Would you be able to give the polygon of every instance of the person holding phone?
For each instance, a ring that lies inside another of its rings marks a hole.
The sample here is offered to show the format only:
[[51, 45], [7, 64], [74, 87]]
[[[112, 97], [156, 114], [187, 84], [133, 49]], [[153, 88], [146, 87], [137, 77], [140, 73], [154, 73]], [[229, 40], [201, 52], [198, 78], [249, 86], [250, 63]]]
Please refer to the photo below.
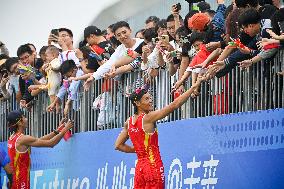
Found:
[[13, 132], [9, 138], [8, 143], [8, 153], [11, 161], [11, 165], [13, 170], [13, 180], [12, 189], [30, 189], [30, 168], [31, 160], [30, 155], [31, 151], [31, 147], [53, 147], [58, 144], [63, 137], [66, 132], [73, 127], [73, 123], [70, 119], [65, 125], [64, 118], [60, 123], [59, 127], [51, 133], [39, 138], [34, 137], [29, 135], [25, 135], [25, 131], [28, 126], [28, 119], [24, 116], [22, 112], [18, 110], [14, 110], [8, 114], [7, 119], [8, 127], [10, 132]]

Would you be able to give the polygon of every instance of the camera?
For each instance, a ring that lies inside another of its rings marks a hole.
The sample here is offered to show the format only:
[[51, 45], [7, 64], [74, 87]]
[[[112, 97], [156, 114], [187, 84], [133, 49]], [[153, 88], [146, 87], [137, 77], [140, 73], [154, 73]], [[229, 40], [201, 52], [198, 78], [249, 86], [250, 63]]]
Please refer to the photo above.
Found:
[[169, 36], [167, 35], [161, 35], [161, 37], [159, 39], [164, 42], [167, 42], [168, 44], [169, 40]]
[[181, 5], [182, 4], [179, 3], [175, 4], [176, 10], [176, 11], [180, 11], [181, 9]]
[[160, 37], [152, 38], [152, 42], [155, 44], [160, 41], [167, 42], [168, 44], [169, 40], [169, 36], [167, 35], [161, 35]]

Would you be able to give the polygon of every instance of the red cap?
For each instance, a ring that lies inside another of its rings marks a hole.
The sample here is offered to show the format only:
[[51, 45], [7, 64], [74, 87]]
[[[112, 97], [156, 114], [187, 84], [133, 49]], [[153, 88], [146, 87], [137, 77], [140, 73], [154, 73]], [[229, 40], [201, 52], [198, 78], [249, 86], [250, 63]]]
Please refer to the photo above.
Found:
[[188, 19], [188, 26], [192, 29], [203, 31], [206, 25], [209, 23], [210, 19], [207, 15], [208, 14], [202, 13], [197, 13], [192, 16], [192, 17]]

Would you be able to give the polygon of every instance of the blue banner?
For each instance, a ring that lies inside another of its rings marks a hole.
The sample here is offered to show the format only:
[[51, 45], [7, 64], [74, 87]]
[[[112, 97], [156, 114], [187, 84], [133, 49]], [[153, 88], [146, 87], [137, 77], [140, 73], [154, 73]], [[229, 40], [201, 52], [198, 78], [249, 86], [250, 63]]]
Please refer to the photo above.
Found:
[[[284, 189], [284, 108], [264, 111], [250, 112], [193, 119], [158, 124], [159, 136], [159, 144], [165, 168], [166, 189], [186, 188], [193, 189], [246, 189], [250, 188], [265, 189]], [[74, 134], [68, 142], [62, 141], [54, 149], [40, 148], [32, 148], [32, 160], [31, 189], [124, 189], [133, 188], [134, 175], [136, 155], [122, 153], [114, 150], [114, 143], [121, 129], [103, 131]], [[7, 182], [7, 177], [2, 175], [2, 181]]]

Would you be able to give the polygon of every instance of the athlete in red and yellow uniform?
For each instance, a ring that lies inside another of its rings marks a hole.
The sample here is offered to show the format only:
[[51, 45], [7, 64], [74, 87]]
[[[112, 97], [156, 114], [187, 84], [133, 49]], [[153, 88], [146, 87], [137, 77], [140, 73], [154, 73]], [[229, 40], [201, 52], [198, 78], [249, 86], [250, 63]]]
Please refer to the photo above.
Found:
[[59, 133], [58, 129], [40, 138], [36, 138], [32, 136], [24, 134], [26, 129], [28, 125], [28, 121], [26, 117], [20, 111], [16, 110], [9, 113], [7, 117], [8, 127], [11, 132], [13, 132], [8, 141], [8, 153], [11, 161], [11, 165], [13, 170], [13, 178], [12, 189], [30, 189], [30, 166], [31, 162], [30, 157], [30, 147], [54, 147], [62, 138], [67, 131], [72, 128], [73, 124], [70, 119], [65, 125], [64, 120], [62, 120], [58, 128], [62, 128]]
[[128, 127], [128, 133], [131, 140], [134, 146], [138, 159], [136, 167], [135, 176], [135, 188], [143, 188], [143, 186], [149, 187], [164, 188], [164, 170], [163, 163], [161, 159], [158, 143], [158, 133], [156, 128], [154, 133], [147, 133], [143, 130], [142, 125], [142, 121], [145, 114], [143, 112], [138, 118], [134, 124], [133, 121], [132, 116], [129, 120]]
[[[156, 121], [157, 121], [165, 117], [178, 108], [189, 98], [193, 91], [197, 89], [204, 78], [199, 78], [195, 84], [188, 90], [177, 98], [171, 103], [162, 109], [160, 110], [153, 111], [152, 100], [151, 96], [146, 89], [136, 89], [136, 91], [131, 94], [130, 98], [134, 107], [134, 115], [125, 122], [124, 127], [122, 131], [118, 137], [115, 144], [115, 148], [123, 152], [130, 153], [136, 153], [138, 158], [138, 162], [135, 169], [134, 189], [164, 189], [165, 185], [164, 169], [162, 161], [160, 155], [158, 143], [158, 135], [156, 125]], [[133, 144], [133, 147], [126, 144], [127, 139], [130, 138]]]
[[30, 187], [30, 148], [23, 152], [18, 151], [16, 147], [16, 144], [19, 138], [23, 136], [23, 134], [21, 133], [16, 133], [11, 136], [10, 137], [8, 141], [8, 153], [11, 160], [11, 165], [13, 169], [14, 174], [13, 175], [13, 182], [12, 189], [29, 189]]

